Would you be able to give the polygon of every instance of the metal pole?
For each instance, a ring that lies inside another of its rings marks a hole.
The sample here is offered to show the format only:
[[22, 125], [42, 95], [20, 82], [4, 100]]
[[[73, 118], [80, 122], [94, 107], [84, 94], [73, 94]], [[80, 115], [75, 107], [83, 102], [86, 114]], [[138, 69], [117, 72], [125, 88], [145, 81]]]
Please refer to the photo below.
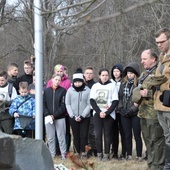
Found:
[[35, 110], [36, 114], [35, 119], [35, 138], [38, 139], [43, 139], [43, 99], [42, 93], [43, 89], [42, 87], [43, 85], [42, 73], [43, 71], [42, 66], [43, 68], [42, 60], [43, 62], [42, 47], [42, 25], [41, 6], [40, 0], [34, 0], [34, 38], [35, 42], [34, 46], [35, 62], [35, 101]]

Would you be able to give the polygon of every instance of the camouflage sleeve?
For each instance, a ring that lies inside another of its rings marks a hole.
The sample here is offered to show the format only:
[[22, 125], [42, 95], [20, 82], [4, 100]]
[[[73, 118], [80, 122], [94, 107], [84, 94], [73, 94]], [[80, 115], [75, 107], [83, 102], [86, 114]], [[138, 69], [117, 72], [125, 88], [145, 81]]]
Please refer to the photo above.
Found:
[[153, 98], [153, 90], [148, 90], [147, 97], [152, 98]]

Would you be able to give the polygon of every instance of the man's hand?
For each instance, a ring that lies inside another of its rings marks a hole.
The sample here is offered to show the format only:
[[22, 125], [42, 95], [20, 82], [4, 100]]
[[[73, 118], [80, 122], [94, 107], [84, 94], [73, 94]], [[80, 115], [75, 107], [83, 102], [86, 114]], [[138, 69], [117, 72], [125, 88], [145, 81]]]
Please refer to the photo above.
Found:
[[148, 91], [147, 89], [142, 89], [144, 90], [140, 90], [140, 95], [143, 97], [147, 97]]

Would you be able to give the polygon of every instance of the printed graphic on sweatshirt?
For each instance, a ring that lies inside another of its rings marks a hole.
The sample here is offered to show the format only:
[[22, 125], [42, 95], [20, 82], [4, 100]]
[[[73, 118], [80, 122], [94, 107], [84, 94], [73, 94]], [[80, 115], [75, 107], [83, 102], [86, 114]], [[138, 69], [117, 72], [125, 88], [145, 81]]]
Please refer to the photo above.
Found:
[[3, 101], [7, 100], [7, 93], [5, 92], [0, 92], [0, 101]]
[[106, 108], [107, 106], [108, 97], [109, 93], [109, 90], [102, 89], [98, 89], [97, 91], [97, 95], [96, 102], [99, 107]]

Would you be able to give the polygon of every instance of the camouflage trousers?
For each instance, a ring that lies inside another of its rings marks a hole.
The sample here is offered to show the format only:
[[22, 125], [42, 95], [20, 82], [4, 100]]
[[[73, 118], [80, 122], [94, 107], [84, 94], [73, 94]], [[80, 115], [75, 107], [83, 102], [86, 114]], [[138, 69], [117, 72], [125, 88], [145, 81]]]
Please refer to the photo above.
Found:
[[149, 119], [141, 118], [140, 121], [143, 138], [146, 146], [147, 152], [148, 159], [147, 157], [147, 159], [148, 169], [161, 170], [163, 169], [165, 162], [165, 138], [163, 132], [163, 130], [159, 123], [158, 119]]

